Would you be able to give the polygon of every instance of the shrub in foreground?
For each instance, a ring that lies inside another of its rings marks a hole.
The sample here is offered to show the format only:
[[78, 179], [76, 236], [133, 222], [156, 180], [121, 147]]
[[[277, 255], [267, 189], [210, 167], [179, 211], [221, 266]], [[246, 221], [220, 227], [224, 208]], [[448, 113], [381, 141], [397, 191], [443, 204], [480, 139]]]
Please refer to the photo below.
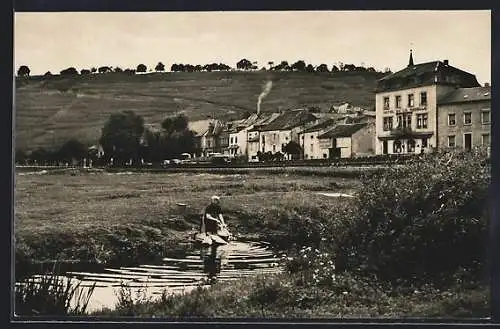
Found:
[[362, 178], [363, 187], [358, 194], [357, 216], [345, 216], [340, 228], [334, 233], [334, 248], [338, 258], [348, 270], [359, 269], [367, 273], [374, 273], [381, 278], [393, 281], [402, 280], [409, 280], [413, 282], [440, 279], [446, 280], [452, 274], [463, 268], [473, 277], [481, 276], [485, 265], [488, 215], [488, 190], [490, 178], [490, 168], [483, 163], [483, 154], [473, 152], [461, 154], [453, 153], [426, 156], [425, 159], [414, 159], [404, 167], [394, 167], [382, 174], [366, 175]]

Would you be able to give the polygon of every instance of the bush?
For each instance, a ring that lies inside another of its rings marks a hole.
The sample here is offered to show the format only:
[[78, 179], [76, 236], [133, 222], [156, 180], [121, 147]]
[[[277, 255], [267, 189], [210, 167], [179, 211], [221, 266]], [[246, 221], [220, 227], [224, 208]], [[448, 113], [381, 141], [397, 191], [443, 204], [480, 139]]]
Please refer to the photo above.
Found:
[[347, 216], [335, 235], [335, 248], [338, 259], [345, 263], [343, 267], [351, 270], [358, 269], [367, 273], [374, 273], [383, 279], [394, 281], [403, 280], [420, 281], [445, 279], [460, 269], [468, 269], [471, 276], [480, 275], [484, 265], [487, 238], [489, 167], [484, 165], [483, 154], [473, 152], [469, 153], [451, 153], [436, 155], [426, 155], [419, 159], [411, 159], [406, 167], [394, 167], [381, 174], [364, 175], [362, 179], [363, 187], [358, 195], [357, 216]]

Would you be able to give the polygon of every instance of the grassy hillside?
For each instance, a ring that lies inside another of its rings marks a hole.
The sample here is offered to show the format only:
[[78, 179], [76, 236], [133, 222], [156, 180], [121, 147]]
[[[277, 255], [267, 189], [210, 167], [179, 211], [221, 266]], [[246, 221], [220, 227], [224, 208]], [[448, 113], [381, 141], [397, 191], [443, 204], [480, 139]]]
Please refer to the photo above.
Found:
[[149, 124], [159, 123], [164, 117], [174, 113], [183, 112], [192, 120], [203, 119], [212, 114], [223, 119], [236, 118], [246, 111], [255, 111], [258, 97], [266, 80], [273, 80], [272, 92], [264, 99], [261, 108], [263, 112], [307, 106], [319, 106], [327, 110], [332, 104], [346, 101], [359, 106], [374, 107], [374, 88], [377, 79], [381, 77], [380, 73], [356, 72], [322, 73], [272, 72], [214, 72], [182, 73], [176, 72], [129, 76], [125, 74], [113, 74], [66, 77], [55, 76], [46, 81], [41, 77], [18, 78], [16, 84], [15, 124], [16, 140], [16, 148], [31, 149], [41, 146], [47, 147], [60, 144], [73, 136], [86, 143], [95, 143], [105, 122], [111, 114], [126, 110], [132, 110], [145, 118], [145, 122]]

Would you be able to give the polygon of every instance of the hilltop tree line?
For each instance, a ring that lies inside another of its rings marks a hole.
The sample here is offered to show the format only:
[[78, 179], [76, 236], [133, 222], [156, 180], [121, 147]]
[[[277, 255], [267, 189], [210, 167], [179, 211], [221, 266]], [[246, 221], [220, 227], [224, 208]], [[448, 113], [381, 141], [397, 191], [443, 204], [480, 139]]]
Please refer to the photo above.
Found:
[[[294, 63], [290, 64], [286, 61], [281, 61], [278, 65], [271, 61], [267, 63], [268, 67], [263, 66], [259, 69], [257, 63], [244, 58], [236, 63], [236, 70], [249, 71], [254, 71], [258, 70], [266, 71], [311, 72], [381, 72], [372, 67], [365, 67], [363, 64], [359, 66], [339, 62], [330, 66], [324, 63], [317, 66], [310, 64], [306, 64], [305, 60], [299, 60]], [[60, 71], [59, 74], [66, 76], [82, 75], [116, 73], [134, 74], [148, 72], [148, 67], [142, 63], [133, 69], [129, 68], [123, 69], [119, 67], [108, 66], [94, 67], [87, 69], [82, 69], [79, 71], [74, 67], [70, 67]], [[223, 63], [214, 63], [202, 65], [198, 64], [196, 65], [189, 64], [175, 63], [170, 66], [170, 72], [199, 72], [228, 71], [235, 70], [230, 66]], [[31, 72], [28, 66], [23, 65], [18, 68], [17, 75], [20, 77], [29, 77]], [[157, 72], [165, 72], [165, 65], [160, 61], [153, 69]], [[44, 75], [46, 78], [52, 76], [52, 72], [48, 71]], [[390, 68], [386, 67], [383, 73], [391, 73]], [[154, 71], [150, 67], [149, 72]]]
[[133, 165], [140, 165], [142, 161], [158, 163], [165, 159], [176, 158], [184, 152], [191, 153], [196, 152], [195, 133], [188, 128], [188, 118], [183, 115], [165, 118], [161, 123], [161, 130], [155, 131], [145, 128], [143, 118], [132, 111], [125, 111], [121, 113], [111, 115], [103, 127], [99, 141], [105, 156], [100, 158], [97, 147], [88, 147], [73, 137], [58, 148], [49, 149], [39, 148], [31, 152], [26, 152], [22, 150], [16, 150], [15, 159], [17, 164], [57, 165], [66, 163], [76, 165], [83, 165], [83, 158], [87, 159], [87, 165], [91, 159], [94, 165], [100, 165], [112, 163], [121, 167], [131, 160]]

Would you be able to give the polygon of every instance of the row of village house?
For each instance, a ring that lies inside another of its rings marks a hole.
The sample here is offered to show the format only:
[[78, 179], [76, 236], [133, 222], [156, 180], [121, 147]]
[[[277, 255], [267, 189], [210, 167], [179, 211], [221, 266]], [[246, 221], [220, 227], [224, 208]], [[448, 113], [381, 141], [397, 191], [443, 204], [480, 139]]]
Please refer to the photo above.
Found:
[[289, 142], [293, 141], [301, 145], [302, 153], [295, 155], [305, 159], [323, 159], [337, 157], [347, 157], [374, 154], [373, 138], [375, 131], [374, 113], [354, 113], [346, 114], [313, 112], [306, 109], [295, 109], [278, 113], [256, 113], [243, 120], [224, 122], [218, 120], [196, 121], [190, 124], [191, 129], [198, 133], [197, 138], [198, 147], [201, 151], [197, 156], [207, 156], [214, 153], [226, 154], [232, 156], [245, 156], [250, 161], [258, 161], [258, 154], [269, 152], [273, 154], [281, 152], [290, 160], [293, 155], [284, 153], [284, 148]]
[[454, 67], [446, 60], [417, 64], [413, 63], [412, 53], [407, 67], [379, 80], [375, 96], [375, 112], [363, 111], [318, 113], [304, 109], [291, 110], [280, 113], [267, 113], [253, 114], [247, 119], [225, 123], [217, 120], [193, 122], [190, 127], [198, 133], [198, 141], [202, 156], [214, 153], [247, 156], [249, 161], [258, 161], [258, 152], [283, 153], [284, 146], [291, 141], [295, 141], [302, 147], [302, 159], [313, 159], [342, 158], [380, 154], [400, 154], [419, 153], [450, 148], [471, 149], [482, 145], [489, 150], [491, 141], [491, 89], [490, 85], [481, 86], [474, 75]]
[[[478, 146], [490, 148], [491, 120], [491, 89], [490, 85], [480, 86], [474, 75], [452, 66], [445, 60], [414, 64], [411, 52], [408, 66], [379, 80], [375, 94], [375, 112], [365, 111], [358, 108], [349, 109], [349, 105], [343, 105], [340, 110], [324, 113], [302, 109], [296, 109], [274, 113], [255, 113], [246, 119], [229, 122], [223, 122], [219, 120], [205, 120], [190, 122], [188, 127], [196, 133], [197, 148], [201, 151], [195, 157], [219, 153], [234, 156], [246, 156], [249, 161], [259, 161], [258, 156], [259, 152], [284, 153], [283, 149], [291, 140], [301, 145], [300, 159], [321, 159], [357, 157], [377, 154], [404, 154], [419, 153], [450, 148], [471, 149]], [[290, 154], [284, 154], [290, 160]]]

